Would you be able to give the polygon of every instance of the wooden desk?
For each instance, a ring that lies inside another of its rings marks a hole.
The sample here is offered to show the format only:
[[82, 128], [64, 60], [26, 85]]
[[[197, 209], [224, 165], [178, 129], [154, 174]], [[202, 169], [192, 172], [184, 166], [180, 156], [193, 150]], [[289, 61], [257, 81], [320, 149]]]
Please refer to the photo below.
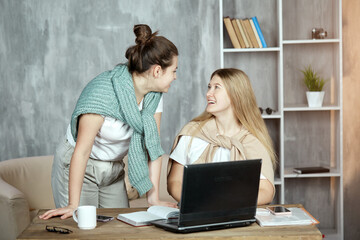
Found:
[[[275, 227], [261, 227], [256, 223], [246, 227], [232, 228], [220, 230], [200, 232], [187, 234], [178, 234], [169, 232], [153, 226], [138, 227], [134, 227], [118, 220], [116, 218], [119, 213], [138, 211], [144, 209], [128, 209], [97, 209], [97, 214], [113, 216], [115, 219], [109, 222], [105, 223], [98, 222], [96, 228], [92, 230], [80, 230], [72, 218], [62, 220], [59, 218], [53, 218], [49, 220], [42, 220], [37, 217], [33, 219], [32, 223], [24, 231], [17, 239], [133, 239], [177, 239], [175, 240], [184, 239], [222, 239], [231, 238], [232, 240], [241, 239], [253, 240], [251, 239], [263, 240], [273, 239], [306, 240], [315, 239], [322, 240], [322, 235], [316, 226], [297, 226]], [[66, 234], [52, 233], [45, 230], [46, 225], [62, 227], [70, 229], [74, 233]], [[40, 210], [39, 215], [43, 213], [46, 210]]]

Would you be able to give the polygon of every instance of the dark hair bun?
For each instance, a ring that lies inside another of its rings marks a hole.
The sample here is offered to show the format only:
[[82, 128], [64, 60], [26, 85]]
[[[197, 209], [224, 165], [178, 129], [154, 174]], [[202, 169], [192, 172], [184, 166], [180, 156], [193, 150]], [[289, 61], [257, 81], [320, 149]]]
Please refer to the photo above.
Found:
[[174, 56], [178, 56], [178, 51], [175, 45], [169, 40], [162, 36], [157, 36], [158, 32], [157, 31], [153, 33], [151, 29], [148, 25], [144, 24], [139, 24], [134, 26], [133, 30], [136, 36], [135, 43], [136, 41], [136, 45], [129, 47], [126, 52], [125, 56], [128, 60], [128, 69], [130, 73], [136, 72], [140, 74], [148, 70], [151, 66], [156, 64], [161, 66], [161, 68], [165, 69], [170, 66], [171, 66]]
[[152, 37], [152, 31], [150, 27], [148, 25], [144, 24], [137, 24], [139, 25], [135, 25], [133, 30], [136, 36], [135, 42], [139, 45], [143, 44]]

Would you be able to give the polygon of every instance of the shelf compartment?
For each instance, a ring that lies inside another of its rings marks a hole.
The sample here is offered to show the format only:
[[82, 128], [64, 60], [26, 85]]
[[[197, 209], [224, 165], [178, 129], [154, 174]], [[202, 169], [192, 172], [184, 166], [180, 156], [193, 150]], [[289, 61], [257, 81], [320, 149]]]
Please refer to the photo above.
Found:
[[283, 39], [287, 40], [308, 39], [312, 39], [312, 35], [311, 32], [313, 28], [323, 28], [327, 33], [327, 38], [332, 39], [337, 39], [340, 35], [339, 30], [340, 28], [338, 18], [339, 20], [339, 7], [341, 10], [341, 7], [338, 0], [287, 0], [282, 2], [283, 28]]
[[324, 177], [341, 177], [341, 174], [339, 170], [335, 168], [330, 168], [330, 172], [326, 173], [318, 173], [304, 174], [300, 174], [293, 172], [293, 169], [295, 168], [288, 168], [284, 169], [284, 178], [307, 178]]
[[341, 41], [338, 39], [306, 39], [302, 40], [283, 40], [283, 44], [285, 45], [286, 44], [316, 44], [333, 43], [338, 43]]
[[264, 109], [268, 107], [277, 110], [279, 109], [278, 84], [279, 75], [278, 71], [278, 52], [257, 52], [255, 53], [244, 52], [240, 53], [224, 54], [224, 66], [227, 68], [237, 68], [243, 70], [247, 74], [249, 78], [255, 94], [258, 106]]
[[283, 111], [327, 111], [334, 110], [336, 111], [341, 109], [340, 106], [325, 104], [324, 103], [322, 107], [311, 107], [311, 108], [306, 104], [289, 104], [284, 107]]
[[277, 113], [275, 114], [269, 114], [271, 115], [266, 114], [262, 114], [262, 118], [265, 119], [280, 119], [281, 117], [281, 115]]
[[242, 49], [234, 48], [227, 48], [223, 49], [223, 52], [226, 53], [246, 52], [279, 52], [280, 50], [280, 48], [278, 47], [269, 47], [267, 48], [240, 48]]
[[300, 71], [309, 65], [320, 75], [329, 81], [324, 86], [323, 91], [325, 91], [324, 101], [323, 102], [324, 106], [340, 106], [341, 102], [340, 98], [341, 96], [341, 79], [340, 72], [339, 49], [339, 44], [324, 43], [315, 45], [308, 44], [302, 45], [284, 45], [283, 50], [284, 61], [283, 71], [284, 93], [284, 106], [299, 105], [303, 104], [307, 105], [306, 93], [307, 89], [303, 82], [303, 73]]
[[273, 205], [277, 204], [281, 204], [281, 185], [275, 183], [275, 195], [272, 202], [269, 204]]
[[321, 233], [324, 235], [324, 239], [327, 240], [336, 240], [343, 239], [343, 238], [342, 234], [334, 229], [321, 229]]
[[281, 179], [280, 178], [276, 178], [275, 176], [274, 183], [276, 185], [282, 185]]
[[[256, 16], [268, 47], [270, 48], [279, 47], [279, 20], [278, 4], [279, 0], [256, 1], [252, 0], [222, 0], [223, 6], [222, 18], [228, 16], [231, 18], [240, 18], [238, 19], [250, 18]], [[223, 46], [224, 49], [228, 48], [232, 48], [231, 42], [225, 27], [224, 25], [223, 38], [224, 39]]]
[[284, 112], [284, 169], [290, 168], [314, 166], [325, 166], [341, 170], [341, 153], [340, 142], [341, 140], [340, 111], [306, 111], [304, 112]]
[[[265, 119], [265, 123], [269, 134], [271, 138], [273, 143], [273, 147], [275, 152], [277, 156], [280, 156], [280, 140], [281, 142], [280, 133], [280, 120], [278, 119]], [[278, 161], [275, 171], [274, 177], [276, 178], [274, 179], [280, 180], [280, 161]]]
[[[285, 204], [302, 204], [306, 210], [320, 222], [317, 226], [321, 232], [325, 231], [330, 232], [335, 235], [339, 232], [341, 232], [341, 210], [339, 210], [340, 200], [340, 182], [341, 184], [340, 178], [334, 177], [328, 178], [295, 178], [285, 179]], [[319, 203], [321, 203], [321, 207], [319, 207]]]

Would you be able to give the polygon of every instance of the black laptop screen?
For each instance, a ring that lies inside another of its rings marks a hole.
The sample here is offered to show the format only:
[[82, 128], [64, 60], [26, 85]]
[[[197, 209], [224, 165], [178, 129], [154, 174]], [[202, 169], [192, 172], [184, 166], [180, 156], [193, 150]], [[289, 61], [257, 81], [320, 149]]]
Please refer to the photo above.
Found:
[[184, 167], [184, 173], [182, 195], [180, 209], [180, 216], [179, 223], [184, 226], [196, 224], [205, 224], [211, 222], [233, 221], [253, 218], [256, 211], [257, 200], [260, 176], [261, 162], [260, 158], [255, 160], [248, 160], [214, 163], [188, 165]]

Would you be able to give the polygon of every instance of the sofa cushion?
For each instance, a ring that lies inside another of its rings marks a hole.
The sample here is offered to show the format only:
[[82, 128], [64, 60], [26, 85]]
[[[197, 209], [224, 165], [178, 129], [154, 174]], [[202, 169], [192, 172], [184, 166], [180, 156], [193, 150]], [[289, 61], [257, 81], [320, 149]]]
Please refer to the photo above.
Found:
[[[4, 181], [0, 177], [0, 239], [14, 239], [27, 227], [30, 222], [29, 207], [25, 198], [23, 194], [17, 189]], [[0, 171], [2, 170], [0, 165]]]
[[53, 199], [51, 184], [51, 173], [53, 158], [53, 156], [43, 156], [39, 157], [32, 157], [13, 159], [0, 162], [0, 176], [3, 180], [11, 185], [17, 189], [24, 194], [25, 198], [28, 202], [30, 210], [37, 209], [52, 208], [56, 207], [55, 206]]

